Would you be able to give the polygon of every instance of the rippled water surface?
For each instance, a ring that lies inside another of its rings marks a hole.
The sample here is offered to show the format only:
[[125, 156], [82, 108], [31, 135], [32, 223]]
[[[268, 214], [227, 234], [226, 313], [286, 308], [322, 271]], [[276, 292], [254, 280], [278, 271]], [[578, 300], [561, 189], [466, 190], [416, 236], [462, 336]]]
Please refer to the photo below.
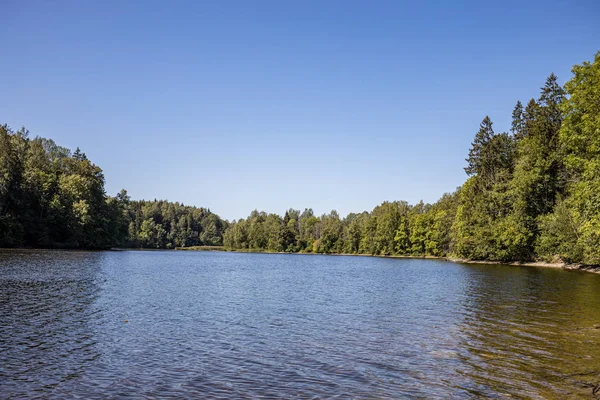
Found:
[[140, 251], [104, 252], [0, 251], [0, 398], [122, 397], [273, 398], [551, 398], [594, 398], [593, 391], [600, 378], [600, 276], [579, 272], [519, 267], [455, 264], [441, 261], [332, 256]]

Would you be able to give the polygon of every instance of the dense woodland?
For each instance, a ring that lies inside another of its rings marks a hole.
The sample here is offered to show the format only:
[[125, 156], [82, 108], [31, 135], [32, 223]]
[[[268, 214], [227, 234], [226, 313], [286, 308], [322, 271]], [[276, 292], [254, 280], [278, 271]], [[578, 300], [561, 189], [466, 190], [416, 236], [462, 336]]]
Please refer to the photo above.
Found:
[[103, 172], [78, 149], [73, 153], [48, 139], [30, 138], [25, 128], [15, 132], [5, 125], [0, 127], [0, 247], [110, 248], [116, 247], [168, 248], [223, 244], [228, 250], [434, 256], [446, 256], [482, 260], [558, 260], [600, 265], [600, 56], [599, 52], [592, 63], [586, 62], [573, 68], [573, 77], [562, 87], [553, 73], [548, 77], [537, 98], [515, 104], [510, 132], [497, 133], [489, 116], [482, 120], [466, 159], [467, 181], [453, 193], [446, 194], [434, 204], [409, 204], [403, 201], [385, 202], [370, 211], [341, 217], [334, 211], [317, 217], [311, 209], [287, 211], [284, 216], [254, 211], [247, 218], [229, 223], [208, 210], [165, 201], [131, 201], [124, 190], [113, 198], [105, 194]]
[[222, 241], [222, 235], [227, 223], [208, 210], [165, 201], [131, 201], [125, 190], [113, 197], [106, 196], [102, 170], [94, 164], [78, 149], [74, 152], [59, 146], [51, 140], [37, 137], [31, 140], [25, 128], [15, 132], [4, 124], [0, 129], [0, 247], [80, 248], [103, 249], [117, 246], [155, 248], [169, 248], [200, 245], [219, 245]]
[[490, 117], [486, 116], [481, 123], [468, 154], [466, 167], [467, 181], [453, 193], [446, 194], [436, 203], [411, 205], [401, 201], [383, 203], [370, 211], [341, 218], [336, 211], [318, 217], [310, 210], [288, 210], [283, 217], [255, 211], [247, 218], [233, 223], [223, 236], [224, 245], [230, 249], [388, 255], [443, 256], [482, 260], [559, 260], [600, 265], [600, 52], [592, 63], [586, 62], [573, 68], [573, 76], [563, 88], [553, 73], [548, 77], [538, 96], [524, 103], [517, 102], [514, 108], [510, 132], [495, 133]]

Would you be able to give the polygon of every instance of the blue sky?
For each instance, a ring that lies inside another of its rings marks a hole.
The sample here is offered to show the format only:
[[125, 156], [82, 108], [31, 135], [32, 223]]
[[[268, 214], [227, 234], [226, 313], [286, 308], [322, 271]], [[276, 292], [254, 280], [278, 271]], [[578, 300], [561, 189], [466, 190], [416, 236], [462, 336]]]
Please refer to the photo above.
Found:
[[385, 200], [433, 201], [465, 182], [464, 159], [482, 117], [489, 114], [497, 131], [508, 130], [513, 104], [537, 96], [546, 76], [555, 71], [562, 83], [569, 78], [572, 65], [591, 59], [600, 48], [600, 1], [457, 2], [451, 1], [211, 1], [44, 1], [0, 0], [0, 47], [4, 60], [0, 65], [0, 122], [15, 128], [25, 125], [33, 135], [49, 137], [65, 147], [79, 147], [104, 170], [109, 195], [125, 187], [134, 200], [160, 198], [206, 207], [228, 219], [244, 217], [254, 208], [282, 214], [286, 209], [312, 207], [317, 214], [336, 209], [343, 215], [370, 209]]

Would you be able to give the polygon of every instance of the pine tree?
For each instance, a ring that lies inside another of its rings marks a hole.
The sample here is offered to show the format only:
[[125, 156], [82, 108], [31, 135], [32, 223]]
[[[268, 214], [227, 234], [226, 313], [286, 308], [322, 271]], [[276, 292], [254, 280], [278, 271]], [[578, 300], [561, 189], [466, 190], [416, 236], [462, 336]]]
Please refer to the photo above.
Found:
[[488, 115], [481, 122], [479, 131], [476, 134], [467, 158], [468, 166], [464, 168], [468, 176], [478, 174], [481, 172], [484, 165], [484, 153], [487, 145], [495, 134], [492, 127], [493, 124]]
[[513, 111], [512, 116], [511, 132], [515, 141], [522, 139], [524, 135], [524, 115], [522, 103], [518, 100]]

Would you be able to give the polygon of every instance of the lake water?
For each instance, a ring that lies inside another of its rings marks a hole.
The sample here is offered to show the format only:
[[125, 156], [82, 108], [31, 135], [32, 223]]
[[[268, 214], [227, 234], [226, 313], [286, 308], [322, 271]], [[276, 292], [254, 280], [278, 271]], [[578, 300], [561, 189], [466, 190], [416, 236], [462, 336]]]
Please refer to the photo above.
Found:
[[593, 326], [600, 324], [600, 276], [581, 272], [520, 267], [456, 264], [442, 261], [361, 257], [165, 251], [80, 252], [0, 250], [0, 398], [122, 397], [271, 398], [557, 398], [592, 398], [593, 385], [600, 383], [600, 330]]

